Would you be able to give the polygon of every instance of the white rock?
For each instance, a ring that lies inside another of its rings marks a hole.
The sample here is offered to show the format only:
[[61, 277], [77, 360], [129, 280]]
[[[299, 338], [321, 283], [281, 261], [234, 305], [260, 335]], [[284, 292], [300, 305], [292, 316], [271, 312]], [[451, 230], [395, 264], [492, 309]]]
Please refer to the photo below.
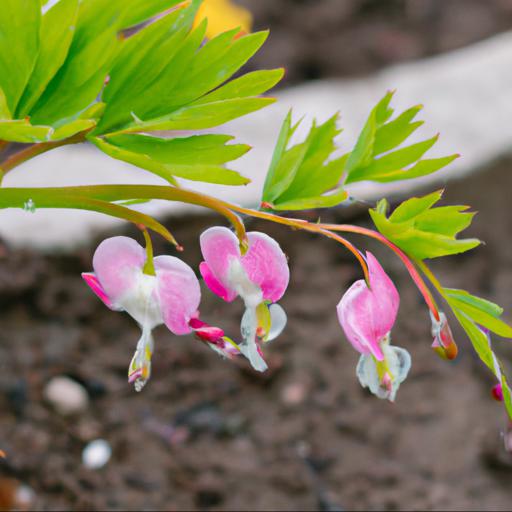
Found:
[[78, 413], [83, 411], [88, 407], [89, 399], [86, 389], [77, 382], [65, 376], [59, 376], [51, 379], [46, 386], [44, 390], [44, 399], [54, 407], [56, 411], [64, 415], [69, 415]]
[[112, 450], [110, 445], [105, 439], [97, 439], [87, 444], [82, 453], [82, 461], [84, 465], [90, 469], [99, 469], [106, 465], [110, 459], [112, 454]]

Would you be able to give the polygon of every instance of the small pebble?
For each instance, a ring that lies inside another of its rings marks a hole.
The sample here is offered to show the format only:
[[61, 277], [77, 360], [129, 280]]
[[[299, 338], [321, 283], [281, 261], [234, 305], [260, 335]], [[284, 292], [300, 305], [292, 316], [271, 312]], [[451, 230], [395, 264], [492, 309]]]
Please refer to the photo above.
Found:
[[97, 439], [87, 444], [82, 453], [82, 461], [85, 466], [90, 469], [99, 469], [106, 465], [110, 459], [112, 454], [112, 450], [110, 444], [105, 440], [101, 439]]
[[67, 377], [59, 376], [51, 379], [46, 386], [44, 390], [44, 397], [54, 408], [58, 413], [65, 415], [72, 415], [83, 411], [88, 408], [89, 398], [87, 392], [84, 387], [77, 382]]
[[295, 406], [301, 404], [305, 400], [307, 392], [306, 387], [301, 383], [297, 382], [289, 384], [282, 390], [281, 395], [281, 399], [284, 404], [289, 405], [293, 405]]

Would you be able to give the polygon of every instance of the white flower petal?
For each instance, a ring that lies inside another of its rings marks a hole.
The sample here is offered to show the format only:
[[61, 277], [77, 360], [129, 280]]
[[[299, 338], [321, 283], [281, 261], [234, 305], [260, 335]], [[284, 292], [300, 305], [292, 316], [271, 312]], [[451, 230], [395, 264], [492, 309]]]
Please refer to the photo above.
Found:
[[285, 327], [287, 323], [287, 316], [285, 310], [278, 304], [270, 304], [269, 309], [271, 320], [271, 327], [266, 340], [268, 342], [273, 340], [281, 334]]

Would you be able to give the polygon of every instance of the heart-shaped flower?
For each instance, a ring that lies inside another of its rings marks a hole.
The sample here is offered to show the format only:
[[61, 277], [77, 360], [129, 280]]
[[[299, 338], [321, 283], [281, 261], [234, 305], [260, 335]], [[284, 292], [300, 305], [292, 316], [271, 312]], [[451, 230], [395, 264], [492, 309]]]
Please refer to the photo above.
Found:
[[99, 298], [113, 311], [125, 311], [133, 317], [141, 327], [142, 334], [128, 371], [129, 382], [133, 382], [136, 390], [140, 391], [150, 377], [153, 346], [152, 329], [164, 323], [173, 334], [182, 335], [195, 332], [196, 336], [222, 355], [230, 357], [238, 351], [236, 344], [225, 343], [223, 330], [208, 325], [198, 319], [198, 309], [201, 297], [200, 286], [194, 271], [184, 261], [172, 256], [158, 256], [153, 259], [154, 275], [143, 272], [146, 262], [146, 251], [134, 240], [127, 237], [119, 236], [104, 240], [96, 249], [93, 259], [94, 273], [83, 273], [82, 277]]
[[262, 356], [258, 339], [269, 341], [279, 335], [286, 323], [286, 315], [281, 307], [275, 304], [283, 295], [289, 283], [289, 271], [287, 259], [277, 242], [266, 234], [258, 232], [247, 232], [248, 248], [245, 254], [241, 254], [239, 241], [233, 232], [224, 227], [214, 227], [203, 232], [200, 238], [201, 250], [205, 261], [200, 264], [200, 271], [206, 284], [210, 290], [228, 302], [233, 301], [239, 295], [247, 306], [241, 324], [242, 341], [239, 346], [241, 351], [249, 360], [254, 368], [259, 371], [265, 371], [267, 366]]
[[361, 355], [357, 368], [357, 374], [362, 386], [367, 387], [378, 397], [393, 401], [400, 385], [406, 377], [410, 368], [411, 360], [407, 350], [390, 345], [390, 332], [395, 322], [400, 302], [398, 291], [373, 254], [367, 252], [366, 258], [369, 274], [369, 284], [363, 279], [357, 281], [346, 291], [337, 307], [338, 318], [348, 340]]

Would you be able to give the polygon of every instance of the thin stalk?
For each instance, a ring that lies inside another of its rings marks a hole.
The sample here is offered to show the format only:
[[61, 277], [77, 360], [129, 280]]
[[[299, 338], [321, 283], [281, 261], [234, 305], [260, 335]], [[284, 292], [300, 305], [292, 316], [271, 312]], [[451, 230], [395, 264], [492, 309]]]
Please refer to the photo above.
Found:
[[245, 227], [239, 216], [228, 208], [224, 202], [203, 194], [169, 186], [143, 185], [98, 185], [94, 186], [58, 187], [23, 188], [0, 188], [0, 208], [22, 208], [30, 199], [36, 208], [74, 208], [74, 204], [81, 199], [88, 198], [109, 202], [116, 201], [138, 199], [158, 199], [182, 202], [208, 208], [224, 216], [233, 226], [241, 244], [246, 244], [246, 238]]
[[58, 141], [39, 143], [32, 145], [18, 152], [13, 154], [4, 161], [0, 163], [0, 169], [3, 171], [4, 175], [21, 164], [35, 157], [53, 149], [67, 145], [84, 142], [87, 132], [81, 132], [71, 137]]

